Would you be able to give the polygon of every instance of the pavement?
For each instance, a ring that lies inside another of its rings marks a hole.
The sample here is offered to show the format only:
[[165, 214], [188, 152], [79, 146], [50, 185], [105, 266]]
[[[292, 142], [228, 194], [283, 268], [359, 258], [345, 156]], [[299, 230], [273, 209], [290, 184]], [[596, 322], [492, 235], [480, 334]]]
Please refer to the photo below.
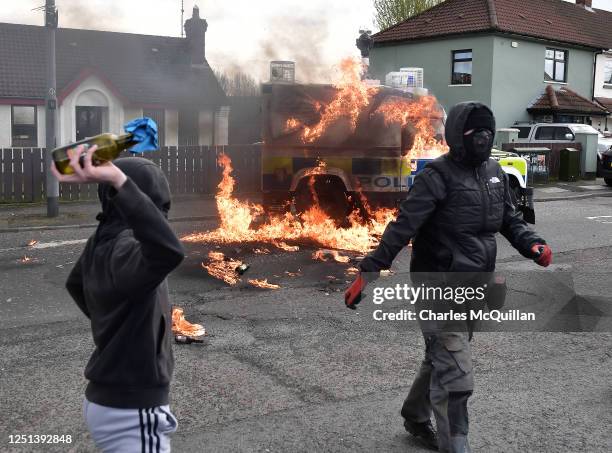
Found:
[[[95, 217], [99, 210], [99, 204], [96, 200], [86, 202], [60, 202], [60, 216], [53, 218], [46, 217], [46, 205], [41, 203], [17, 204], [0, 204], [0, 233], [7, 232], [61, 229], [68, 227], [88, 228], [96, 225]], [[612, 196], [612, 187], [607, 186], [601, 177], [595, 180], [566, 183], [562, 182], [544, 185], [534, 186], [534, 199], [535, 203], [542, 202]], [[188, 195], [174, 198], [170, 216], [171, 222], [214, 220], [217, 215], [216, 206], [213, 195]], [[255, 202], [261, 202], [261, 195], [257, 193], [238, 194], [239, 199], [248, 200]]]
[[[171, 406], [179, 421], [179, 429], [173, 437], [173, 452], [427, 452], [404, 431], [398, 410], [422, 359], [423, 339], [415, 330], [403, 330], [390, 323], [367, 323], [364, 309], [353, 312], [343, 307], [342, 292], [351, 278], [344, 263], [312, 261], [308, 245], [293, 253], [276, 250], [267, 255], [254, 254], [255, 243], [220, 247], [223, 252], [250, 264], [248, 278], [266, 279], [281, 286], [277, 291], [254, 288], [244, 281], [232, 288], [206, 274], [201, 265], [209, 250], [220, 250], [216, 244], [186, 243], [186, 260], [169, 278], [171, 302], [184, 308], [187, 320], [204, 324], [209, 334], [204, 345], [174, 345], [176, 367], [171, 392]], [[93, 227], [5, 231], [0, 236], [0, 268], [4, 277], [0, 286], [0, 404], [4, 415], [0, 421], [0, 452], [87, 452], [95, 450], [81, 416], [84, 385], [83, 371], [93, 347], [88, 323], [64, 289], [64, 282]], [[541, 452], [612, 452], [612, 386], [612, 332], [476, 333], [473, 343], [476, 389], [470, 401], [470, 439], [474, 451], [486, 453]], [[536, 205], [537, 231], [552, 245], [555, 266], [568, 266], [591, 272], [612, 270], [612, 201], [603, 190], [574, 189], [561, 197]], [[498, 267], [535, 272], [538, 266], [520, 256], [501, 236], [498, 241]], [[71, 434], [71, 444], [22, 445], [8, 444], [9, 434]], [[217, 220], [177, 220], [171, 225], [179, 236], [215, 228]], [[212, 205], [212, 199], [175, 204], [174, 219], [201, 214], [197, 209]], [[394, 269], [406, 269], [410, 258], [408, 248], [394, 262]], [[610, 304], [610, 294], [597, 289], [602, 280], [583, 290], [602, 294]], [[31, 239], [39, 242], [33, 248], [26, 245]]]

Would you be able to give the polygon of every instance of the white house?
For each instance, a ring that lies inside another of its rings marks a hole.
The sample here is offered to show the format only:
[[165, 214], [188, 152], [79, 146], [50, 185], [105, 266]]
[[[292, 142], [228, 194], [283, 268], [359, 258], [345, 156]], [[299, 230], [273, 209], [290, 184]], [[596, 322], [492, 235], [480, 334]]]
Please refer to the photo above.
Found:
[[[121, 134], [123, 124], [134, 118], [144, 116], [152, 117], [158, 124], [161, 146], [206, 145], [224, 145], [228, 143], [228, 121], [229, 109], [227, 99], [205, 57], [205, 35], [208, 23], [199, 16], [199, 10], [195, 7], [191, 18], [185, 22], [186, 38], [180, 38], [59, 28], [56, 37], [58, 118], [57, 132], [58, 146], [107, 131]], [[45, 147], [45, 106], [46, 80], [45, 27], [0, 23], [0, 148], [23, 147]]]
[[[600, 53], [596, 59], [596, 64], [594, 86], [594, 98], [609, 111], [612, 112], [612, 49]], [[602, 131], [612, 131], [612, 114], [599, 122], [592, 125]], [[611, 36], [610, 43], [612, 48], [612, 23], [610, 29]]]

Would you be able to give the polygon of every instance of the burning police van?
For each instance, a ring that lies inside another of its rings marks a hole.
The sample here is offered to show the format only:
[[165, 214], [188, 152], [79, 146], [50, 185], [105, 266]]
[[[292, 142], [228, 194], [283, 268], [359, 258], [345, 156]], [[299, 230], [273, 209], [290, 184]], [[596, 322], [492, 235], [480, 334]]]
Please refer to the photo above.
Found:
[[[262, 191], [264, 208], [269, 212], [290, 210], [300, 214], [316, 203], [332, 218], [341, 221], [357, 208], [366, 216], [370, 209], [381, 207], [396, 207], [413, 184], [414, 178], [431, 160], [448, 151], [444, 138], [445, 111], [432, 96], [381, 86], [372, 86], [354, 78], [336, 85], [270, 83], [262, 85], [263, 103]], [[527, 186], [527, 165], [525, 160], [513, 154], [495, 151], [493, 155], [510, 177], [511, 186], [516, 203], [523, 212], [527, 221], [534, 222], [532, 192]]]

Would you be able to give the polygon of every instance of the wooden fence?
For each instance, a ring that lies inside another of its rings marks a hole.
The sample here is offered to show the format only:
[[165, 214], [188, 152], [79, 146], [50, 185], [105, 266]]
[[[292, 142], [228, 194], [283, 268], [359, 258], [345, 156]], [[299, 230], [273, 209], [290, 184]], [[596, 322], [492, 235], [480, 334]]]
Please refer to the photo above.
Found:
[[[261, 170], [260, 149], [258, 145], [210, 146], [165, 147], [160, 150], [138, 155], [151, 160], [160, 166], [168, 179], [172, 195], [203, 194], [214, 194], [221, 177], [221, 169], [217, 163], [218, 154], [225, 153], [232, 159], [233, 175], [236, 180], [235, 192], [256, 192], [260, 190]], [[37, 202], [45, 200], [44, 148], [9, 148], [0, 150], [0, 203], [18, 203]], [[97, 198], [97, 186], [93, 184], [80, 185], [72, 184], [60, 184], [60, 200], [68, 201], [93, 200]]]

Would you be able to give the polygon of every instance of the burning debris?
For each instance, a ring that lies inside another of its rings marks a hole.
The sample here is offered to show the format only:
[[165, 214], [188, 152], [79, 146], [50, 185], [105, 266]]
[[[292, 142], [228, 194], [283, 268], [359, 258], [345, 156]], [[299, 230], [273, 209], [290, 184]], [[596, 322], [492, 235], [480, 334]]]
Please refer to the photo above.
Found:
[[201, 263], [202, 267], [213, 277], [223, 281], [230, 285], [234, 285], [241, 281], [240, 280], [237, 270], [238, 269], [245, 264], [241, 261], [228, 258], [221, 252], [210, 251], [208, 255], [209, 260], [209, 264]]
[[31, 247], [35, 246], [38, 242], [39, 241], [33, 239], [31, 240], [27, 243], [27, 247]]
[[172, 331], [176, 336], [197, 337], [201, 336], [206, 335], [205, 329], [202, 325], [198, 324], [193, 324], [187, 321], [184, 316], [184, 312], [182, 308], [173, 307], [172, 312]]
[[26, 264], [32, 262], [34, 262], [34, 259], [29, 257], [26, 255], [24, 255], [24, 257], [20, 259], [20, 261], [22, 264]]
[[247, 282], [253, 286], [264, 289], [279, 289], [280, 287], [279, 285], [270, 283], [265, 279], [261, 280], [257, 279], [249, 279]]
[[285, 274], [290, 277], [297, 277], [301, 276], [301, 272], [298, 268], [298, 271], [296, 272], [285, 271]]
[[271, 253], [271, 252], [269, 249], [265, 248], [256, 248], [252, 251], [256, 254], [262, 254], [267, 255]]
[[332, 260], [341, 263], [347, 263], [350, 261], [350, 257], [342, 255], [336, 250], [329, 250], [321, 249], [313, 252], [312, 257], [313, 260], [318, 260], [326, 262]]

